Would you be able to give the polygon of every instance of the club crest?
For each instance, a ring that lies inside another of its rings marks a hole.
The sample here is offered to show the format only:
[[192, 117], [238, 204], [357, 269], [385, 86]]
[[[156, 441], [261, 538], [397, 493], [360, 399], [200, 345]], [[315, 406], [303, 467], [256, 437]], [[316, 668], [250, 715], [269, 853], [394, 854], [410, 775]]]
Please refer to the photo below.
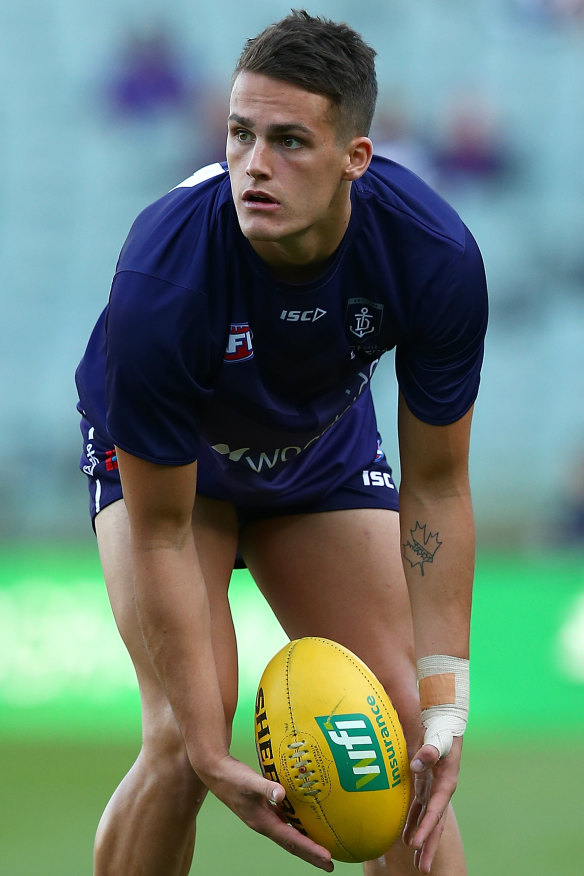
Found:
[[349, 332], [354, 336], [360, 340], [373, 337], [379, 334], [382, 322], [384, 306], [380, 303], [371, 301], [362, 297], [348, 299], [346, 313], [346, 322]]

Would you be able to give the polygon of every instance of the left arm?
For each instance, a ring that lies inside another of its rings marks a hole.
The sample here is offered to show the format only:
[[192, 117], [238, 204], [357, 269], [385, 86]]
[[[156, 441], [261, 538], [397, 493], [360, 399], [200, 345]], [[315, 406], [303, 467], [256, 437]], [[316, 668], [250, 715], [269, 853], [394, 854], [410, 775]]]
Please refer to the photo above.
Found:
[[[471, 606], [475, 548], [474, 527], [468, 472], [468, 458], [472, 409], [458, 421], [448, 426], [431, 426], [416, 418], [408, 408], [404, 398], [399, 399], [399, 432], [401, 465], [400, 514], [402, 554], [412, 609], [416, 659], [438, 654], [468, 660]], [[442, 756], [434, 744], [424, 744], [412, 760], [416, 793], [403, 836], [416, 850], [416, 863], [425, 873], [429, 871], [444, 825], [443, 817], [457, 783], [463, 738], [455, 737], [451, 749]], [[451, 675], [441, 677], [454, 687]], [[441, 694], [430, 693], [430, 697], [440, 699]], [[451, 700], [449, 692], [443, 701]]]
[[402, 553], [413, 613], [416, 658], [434, 654], [446, 654], [468, 658], [471, 602], [475, 549], [474, 523], [468, 474], [468, 457], [472, 410], [450, 426], [431, 426], [417, 419], [409, 410], [404, 400], [400, 396], [399, 411], [399, 435], [401, 464], [400, 517]]

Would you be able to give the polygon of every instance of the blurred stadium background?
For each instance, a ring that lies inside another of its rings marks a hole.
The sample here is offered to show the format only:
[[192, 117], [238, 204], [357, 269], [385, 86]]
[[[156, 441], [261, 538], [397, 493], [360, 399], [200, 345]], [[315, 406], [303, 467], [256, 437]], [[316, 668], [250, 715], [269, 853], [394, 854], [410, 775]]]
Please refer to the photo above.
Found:
[[[106, 299], [119, 248], [136, 213], [203, 163], [220, 158], [231, 69], [245, 39], [288, 12], [288, 2], [224, 0], [214, 4], [183, 0], [105, 0], [93, 5], [73, 0], [2, 0], [0, 7], [0, 256], [2, 287], [0, 482], [0, 876], [80, 876], [91, 872], [91, 838], [104, 802], [135, 753], [139, 729], [138, 704], [131, 670], [110, 616], [86, 511], [85, 485], [77, 469], [79, 446], [73, 375], [92, 325]], [[316, 0], [307, 10], [350, 22], [377, 50], [381, 96], [373, 138], [377, 150], [408, 164], [448, 198], [472, 229], [484, 253], [491, 294], [491, 317], [483, 381], [476, 412], [471, 464], [479, 536], [474, 623], [472, 715], [458, 805], [474, 876], [495, 872], [563, 876], [581, 873], [581, 791], [584, 769], [584, 148], [584, 2], [577, 0], [373, 0], [356, 6], [344, 0]], [[242, 656], [242, 694], [235, 743], [238, 753], [251, 759], [251, 700], [262, 667], [284, 638], [243, 571], [234, 575], [233, 604]], [[199, 873], [246, 876], [274, 867], [284, 876], [308, 870], [248, 832], [213, 801], [205, 812]], [[395, 459], [395, 387], [389, 354], [374, 384], [386, 452]]]

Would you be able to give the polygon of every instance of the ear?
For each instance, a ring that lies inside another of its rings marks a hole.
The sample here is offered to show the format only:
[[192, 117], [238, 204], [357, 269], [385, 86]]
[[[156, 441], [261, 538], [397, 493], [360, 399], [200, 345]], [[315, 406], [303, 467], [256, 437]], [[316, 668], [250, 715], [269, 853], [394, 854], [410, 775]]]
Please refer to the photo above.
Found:
[[369, 166], [373, 152], [373, 148], [372, 141], [366, 137], [356, 137], [348, 145], [346, 153], [347, 162], [342, 179], [348, 181], [353, 181], [358, 179], [365, 173]]

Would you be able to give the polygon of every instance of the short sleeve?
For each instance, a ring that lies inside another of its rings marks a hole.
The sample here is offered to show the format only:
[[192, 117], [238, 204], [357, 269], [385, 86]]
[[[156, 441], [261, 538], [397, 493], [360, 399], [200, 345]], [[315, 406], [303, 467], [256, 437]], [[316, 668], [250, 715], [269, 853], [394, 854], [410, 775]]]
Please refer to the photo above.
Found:
[[472, 406], [478, 393], [488, 315], [487, 287], [483, 262], [477, 245], [469, 231], [465, 228], [465, 244], [456, 251], [447, 267], [436, 276], [415, 302], [411, 319], [412, 329], [407, 340], [396, 347], [396, 372], [400, 389], [412, 413], [421, 420], [433, 425], [447, 425], [461, 418]]
[[106, 328], [106, 371], [107, 429], [116, 445], [131, 454], [155, 463], [174, 465], [189, 464], [199, 455], [199, 427], [202, 410], [211, 393], [210, 382], [211, 354], [209, 341], [207, 300], [205, 295], [138, 272], [122, 271], [114, 278], [108, 309]]

